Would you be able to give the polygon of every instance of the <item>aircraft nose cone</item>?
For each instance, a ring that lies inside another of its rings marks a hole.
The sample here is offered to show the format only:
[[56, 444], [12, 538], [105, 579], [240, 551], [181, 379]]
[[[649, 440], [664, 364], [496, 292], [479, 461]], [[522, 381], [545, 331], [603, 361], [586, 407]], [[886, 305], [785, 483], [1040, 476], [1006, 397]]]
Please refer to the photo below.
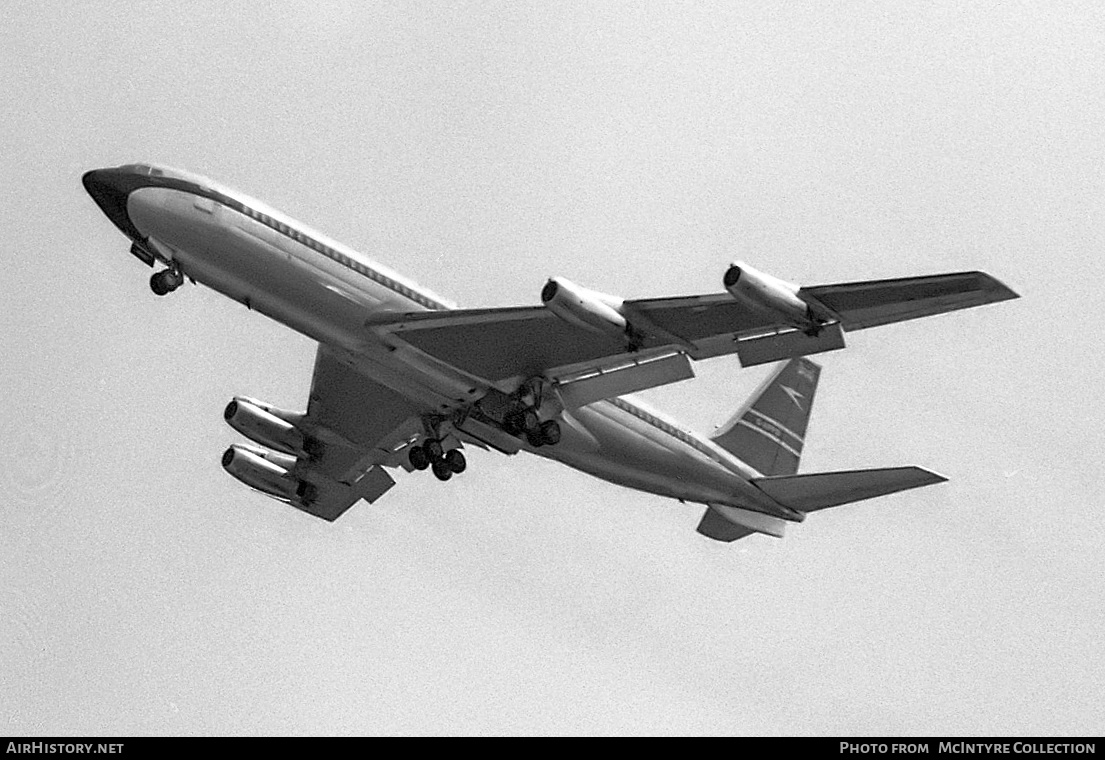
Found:
[[127, 196], [135, 187], [134, 176], [120, 169], [112, 168], [91, 170], [82, 176], [82, 183], [88, 193], [109, 219], [122, 231], [130, 237], [137, 238], [141, 236], [131, 221], [127, 212]]
[[125, 211], [126, 196], [129, 192], [122, 172], [117, 169], [97, 169], [85, 173], [82, 177], [82, 183], [86, 190], [97, 204], [110, 218], [120, 210]]

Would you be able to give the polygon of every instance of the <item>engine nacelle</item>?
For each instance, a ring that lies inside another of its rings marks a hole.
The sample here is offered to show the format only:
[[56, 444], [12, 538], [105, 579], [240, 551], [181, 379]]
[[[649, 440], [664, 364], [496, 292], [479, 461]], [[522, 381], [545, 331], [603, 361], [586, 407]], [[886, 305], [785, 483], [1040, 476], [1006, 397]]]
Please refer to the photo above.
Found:
[[546, 307], [560, 318], [573, 325], [594, 331], [611, 335], [625, 336], [631, 333], [630, 327], [626, 319], [620, 312], [622, 301], [614, 297], [581, 287], [563, 278], [557, 277], [549, 280], [541, 290], [541, 298]]
[[769, 313], [788, 324], [809, 332], [816, 332], [824, 322], [818, 319], [811, 307], [797, 295], [798, 287], [755, 269], [742, 262], [736, 262], [729, 267], [723, 278], [724, 287], [736, 300], [749, 307], [760, 311]]
[[303, 433], [292, 424], [267, 410], [251, 399], [236, 396], [227, 406], [224, 412], [224, 419], [236, 430], [251, 440], [283, 453], [298, 456], [305, 456], [306, 439]]
[[248, 486], [280, 499], [290, 501], [298, 495], [300, 482], [287, 472], [295, 464], [295, 458], [284, 454], [256, 449], [238, 444], [234, 444], [228, 448], [222, 457], [222, 466], [231, 475]]

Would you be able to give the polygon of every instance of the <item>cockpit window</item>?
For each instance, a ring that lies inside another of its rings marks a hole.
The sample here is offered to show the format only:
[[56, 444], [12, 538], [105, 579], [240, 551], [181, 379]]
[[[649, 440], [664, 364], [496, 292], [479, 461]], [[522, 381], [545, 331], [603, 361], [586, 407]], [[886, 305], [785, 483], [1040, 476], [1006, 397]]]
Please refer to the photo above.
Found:
[[165, 176], [165, 172], [161, 169], [142, 163], [123, 165], [120, 169], [143, 175], [156, 177]]

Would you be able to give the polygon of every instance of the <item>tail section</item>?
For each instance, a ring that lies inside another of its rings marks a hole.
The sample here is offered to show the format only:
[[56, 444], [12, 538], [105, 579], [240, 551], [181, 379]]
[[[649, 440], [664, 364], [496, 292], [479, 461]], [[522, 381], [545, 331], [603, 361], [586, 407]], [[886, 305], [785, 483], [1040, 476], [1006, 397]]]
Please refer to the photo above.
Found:
[[814, 473], [798, 475], [797, 471], [820, 372], [820, 366], [805, 358], [796, 358], [789, 361], [775, 372], [737, 414], [715, 433], [712, 440], [763, 475], [749, 479], [775, 505], [709, 504], [698, 527], [698, 532], [717, 541], [731, 542], [756, 532], [782, 538], [786, 522], [801, 520], [803, 515], [814, 511], [947, 481], [944, 477], [919, 467], [905, 467]]
[[774, 373], [740, 411], [735, 415], [711, 437], [714, 442], [766, 476], [790, 476], [797, 472], [820, 370], [819, 365], [805, 358], [797, 358], [789, 361]]

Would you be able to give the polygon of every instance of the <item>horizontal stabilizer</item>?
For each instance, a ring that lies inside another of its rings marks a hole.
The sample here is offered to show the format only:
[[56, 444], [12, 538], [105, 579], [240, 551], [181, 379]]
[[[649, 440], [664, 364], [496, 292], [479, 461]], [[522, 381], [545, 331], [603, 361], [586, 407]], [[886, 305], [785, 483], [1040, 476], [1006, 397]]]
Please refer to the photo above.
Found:
[[751, 482], [781, 505], [803, 512], [808, 512], [947, 481], [945, 477], [919, 467], [888, 468], [755, 478]]

